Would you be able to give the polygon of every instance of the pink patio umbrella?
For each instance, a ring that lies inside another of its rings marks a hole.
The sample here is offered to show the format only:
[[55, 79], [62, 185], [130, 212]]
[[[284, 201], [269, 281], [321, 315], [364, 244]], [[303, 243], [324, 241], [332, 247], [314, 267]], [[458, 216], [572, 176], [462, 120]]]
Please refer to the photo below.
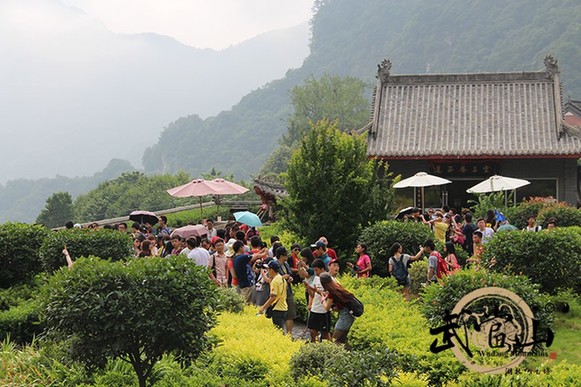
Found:
[[195, 179], [190, 182], [180, 186], [172, 188], [166, 191], [172, 196], [177, 197], [199, 197], [200, 203], [200, 207], [202, 213], [202, 196], [212, 195], [216, 195], [221, 193], [221, 189], [219, 185], [215, 182], [209, 181], [202, 179]]
[[218, 214], [219, 212], [220, 200], [219, 195], [234, 195], [241, 194], [245, 193], [249, 191], [249, 189], [233, 182], [231, 182], [222, 178], [217, 178], [211, 181], [221, 187], [220, 188], [221, 192], [220, 194], [215, 195], [217, 200], [216, 200], [218, 208]]

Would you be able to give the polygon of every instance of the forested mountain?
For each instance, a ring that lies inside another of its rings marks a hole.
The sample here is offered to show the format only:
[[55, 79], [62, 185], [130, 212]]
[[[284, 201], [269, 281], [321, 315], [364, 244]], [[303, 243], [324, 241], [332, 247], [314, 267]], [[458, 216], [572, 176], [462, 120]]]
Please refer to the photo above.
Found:
[[578, 65], [581, 61], [581, 3], [576, 0], [477, 0], [468, 2], [460, 0], [317, 0], [315, 4], [316, 13], [311, 23], [312, 34], [310, 46], [311, 52], [301, 68], [289, 71], [284, 79], [274, 81], [244, 97], [233, 109], [203, 120], [196, 116], [183, 117], [172, 123], [163, 131], [157, 144], [144, 152], [143, 163], [147, 172], [170, 172], [185, 170], [194, 176], [213, 168], [234, 173], [237, 178], [245, 178], [257, 172], [286, 130], [286, 120], [290, 111], [289, 91], [311, 75], [318, 77], [325, 73], [358, 77], [372, 84], [377, 64], [384, 58], [392, 59], [392, 73], [421, 73], [522, 71], [542, 69], [542, 58], [550, 52], [559, 59], [565, 95], [581, 96], [581, 70]]

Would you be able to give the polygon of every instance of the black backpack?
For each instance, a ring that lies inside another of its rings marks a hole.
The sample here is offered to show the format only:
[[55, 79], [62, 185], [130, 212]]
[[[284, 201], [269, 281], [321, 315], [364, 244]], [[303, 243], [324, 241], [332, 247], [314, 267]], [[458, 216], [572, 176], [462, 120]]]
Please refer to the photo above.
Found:
[[355, 317], [359, 317], [363, 314], [364, 310], [364, 306], [354, 295], [349, 301], [347, 304], [347, 307], [351, 315]]
[[394, 278], [399, 281], [402, 281], [407, 280], [408, 276], [409, 276], [409, 272], [405, 263], [404, 265], [404, 256], [403, 253], [398, 261], [395, 257], [391, 257], [394, 263], [393, 274]]

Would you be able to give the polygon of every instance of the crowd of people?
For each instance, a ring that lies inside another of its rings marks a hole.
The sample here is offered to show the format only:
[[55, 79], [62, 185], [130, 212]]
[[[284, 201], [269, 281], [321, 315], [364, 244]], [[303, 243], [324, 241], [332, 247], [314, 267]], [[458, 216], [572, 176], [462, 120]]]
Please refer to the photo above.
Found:
[[[456, 254], [456, 248], [463, 248], [468, 254], [467, 264], [479, 267], [486, 245], [491, 239], [495, 233], [517, 230], [502, 213], [491, 209], [487, 211], [486, 217], [480, 218], [474, 221], [472, 213], [466, 209], [459, 214], [455, 209], [444, 207], [438, 210], [428, 209], [423, 215], [419, 208], [414, 208], [402, 218], [406, 221], [421, 223], [431, 228], [434, 233], [435, 239], [444, 244], [444, 257], [436, 250], [434, 241], [428, 239], [414, 257], [403, 253], [400, 245], [396, 243], [392, 248], [389, 269], [392, 274], [404, 288], [405, 296], [409, 299], [409, 278], [407, 270], [407, 263], [421, 258], [426, 252], [429, 256], [427, 280], [433, 282], [445, 275], [449, 275], [460, 268]], [[529, 232], [538, 232], [542, 230], [541, 226], [536, 223], [536, 218], [533, 214], [527, 217], [527, 226], [522, 230]], [[554, 229], [557, 225], [556, 218], [549, 218], [547, 222], [547, 229]]]
[[[310, 245], [301, 248], [299, 244], [292, 244], [289, 252], [276, 235], [270, 238], [270, 245], [261, 239], [259, 232], [256, 228], [232, 221], [219, 230], [210, 219], [204, 221], [205, 231], [199, 236], [182, 237], [169, 228], [166, 216], [160, 216], [156, 228], [148, 224], [132, 223], [130, 230], [125, 222], [107, 227], [132, 236], [135, 257], [164, 257], [183, 254], [200, 266], [208, 268], [208, 277], [219, 287], [234, 287], [246, 303], [258, 306], [258, 314], [266, 314], [274, 324], [288, 334], [292, 331], [297, 312], [297, 307], [292, 286], [303, 286], [309, 313], [307, 324], [312, 341], [319, 339], [333, 340], [348, 346], [347, 335], [355, 319], [349, 304], [356, 297], [340, 285], [339, 275], [340, 263], [335, 250], [330, 247], [327, 239], [323, 236]], [[428, 255], [427, 283], [432, 282], [461, 268], [455, 250], [462, 247], [469, 255], [467, 263], [478, 267], [486, 245], [495, 233], [516, 229], [502, 215], [492, 210], [488, 211], [487, 217], [474, 220], [470, 212], [457, 213], [454, 209], [429, 210], [424, 214], [417, 208], [413, 208], [403, 221], [422, 223], [432, 229], [436, 239], [443, 243], [443, 255], [438, 251], [433, 239], [426, 240], [414, 255], [406, 254], [401, 244], [396, 243], [391, 246], [388, 263], [389, 272], [402, 288], [406, 300], [410, 299], [410, 278], [408, 269], [411, 262], [419, 260]], [[355, 249], [356, 259], [352, 262], [346, 262], [346, 269], [359, 278], [369, 277], [373, 269], [366, 243], [358, 243]], [[534, 216], [529, 216], [525, 231], [538, 232], [542, 230]], [[338, 318], [333, 330], [331, 326], [331, 310], [338, 311]], [[65, 246], [64, 253], [70, 268], [74, 264]], [[556, 219], [550, 219], [548, 228], [556, 227]]]

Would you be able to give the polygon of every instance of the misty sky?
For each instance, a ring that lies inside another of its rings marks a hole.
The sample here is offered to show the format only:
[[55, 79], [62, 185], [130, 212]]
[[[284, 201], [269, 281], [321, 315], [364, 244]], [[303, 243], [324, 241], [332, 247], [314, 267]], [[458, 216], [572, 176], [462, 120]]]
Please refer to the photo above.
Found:
[[308, 21], [311, 16], [313, 0], [0, 0], [0, 134], [5, 162], [0, 170], [0, 185], [11, 179], [63, 176], [89, 176], [105, 167], [111, 158], [124, 158], [139, 168], [144, 150], [155, 143], [165, 126], [181, 117], [193, 114], [207, 117], [229, 109], [246, 94], [270, 81], [283, 77], [288, 69], [299, 67], [308, 53]]
[[185, 44], [199, 48], [207, 48], [222, 49], [268, 31], [290, 27], [311, 19], [313, 0], [60, 0], [65, 4], [76, 7], [103, 22], [108, 29], [114, 32], [125, 33], [152, 32], [170, 36]]

